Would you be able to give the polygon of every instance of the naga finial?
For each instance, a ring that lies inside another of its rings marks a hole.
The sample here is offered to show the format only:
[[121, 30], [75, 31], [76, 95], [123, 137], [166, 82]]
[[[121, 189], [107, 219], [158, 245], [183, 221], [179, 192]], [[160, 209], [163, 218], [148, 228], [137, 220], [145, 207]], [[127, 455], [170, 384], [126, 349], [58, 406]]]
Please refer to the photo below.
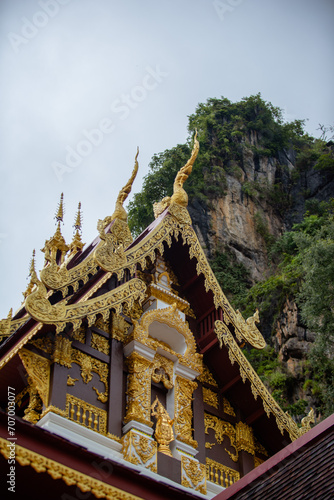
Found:
[[176, 176], [173, 187], [173, 194], [171, 198], [171, 202], [175, 202], [182, 206], [186, 208], [188, 204], [188, 196], [186, 192], [183, 188], [183, 184], [188, 178], [192, 171], [193, 165], [197, 157], [199, 149], [199, 143], [197, 139], [197, 130], [196, 128], [193, 147], [190, 159], [187, 162], [179, 171]]
[[138, 163], [137, 159], [139, 154], [139, 147], [137, 147], [137, 152], [135, 158], [135, 162], [131, 177], [125, 186], [121, 190], [118, 195], [115, 205], [115, 210], [113, 214], [110, 218], [110, 222], [117, 218], [122, 220], [126, 222], [127, 220], [127, 214], [123, 206], [123, 204], [126, 199], [131, 191], [132, 186], [137, 174], [138, 170]]

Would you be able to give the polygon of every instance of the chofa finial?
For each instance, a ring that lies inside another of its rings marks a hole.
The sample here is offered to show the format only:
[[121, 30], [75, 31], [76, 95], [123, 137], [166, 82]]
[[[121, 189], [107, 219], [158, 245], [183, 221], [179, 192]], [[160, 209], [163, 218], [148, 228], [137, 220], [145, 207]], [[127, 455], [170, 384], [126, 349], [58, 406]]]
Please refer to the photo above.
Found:
[[126, 222], [127, 220], [127, 214], [123, 206], [124, 202], [128, 196], [131, 191], [133, 183], [136, 177], [138, 170], [138, 163], [137, 159], [139, 154], [139, 147], [137, 147], [137, 152], [135, 158], [135, 162], [133, 170], [130, 178], [125, 186], [121, 190], [118, 195], [115, 205], [115, 211], [111, 217], [111, 221], [118, 218]]
[[82, 202], [79, 202], [78, 207], [78, 209], [73, 227], [75, 228], [73, 239], [70, 245], [70, 249], [72, 254], [78, 251], [83, 249], [84, 244], [81, 239], [82, 222], [81, 203]]
[[171, 198], [171, 202], [175, 202], [184, 207], [187, 207], [188, 203], [188, 196], [186, 192], [183, 188], [183, 184], [188, 178], [192, 171], [193, 165], [197, 157], [199, 149], [199, 143], [197, 139], [197, 130], [196, 128], [193, 147], [190, 159], [187, 162], [179, 171], [176, 176], [173, 187], [173, 194]]

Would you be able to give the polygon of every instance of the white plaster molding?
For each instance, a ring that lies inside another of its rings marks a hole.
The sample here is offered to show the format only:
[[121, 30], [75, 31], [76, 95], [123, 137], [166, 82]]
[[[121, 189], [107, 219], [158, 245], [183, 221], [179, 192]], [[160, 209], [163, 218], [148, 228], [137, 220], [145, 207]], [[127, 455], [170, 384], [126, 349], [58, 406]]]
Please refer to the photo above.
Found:
[[149, 347], [141, 343], [136, 340], [132, 340], [131, 342], [124, 347], [124, 353], [125, 357], [131, 356], [130, 355], [134, 352], [135, 352], [139, 354], [148, 360], [151, 361], [153, 360], [155, 355], [156, 351]]
[[68, 419], [52, 412], [48, 412], [36, 425], [51, 432], [67, 439], [70, 441], [86, 448], [90, 451], [106, 458], [114, 459], [115, 457], [122, 458], [121, 450], [122, 448], [122, 444], [110, 438], [100, 434], [94, 431]]
[[123, 432], [123, 434], [125, 434], [130, 430], [137, 430], [149, 435], [152, 436], [154, 431], [153, 430], [152, 428], [140, 422], [139, 422], [132, 420], [125, 424], [122, 430]]
[[185, 365], [178, 363], [176, 363], [175, 366], [175, 375], [179, 375], [186, 379], [193, 380], [198, 376], [200, 375], [200, 372], [197, 371]]
[[170, 443], [171, 450], [174, 458], [176, 458], [181, 461], [181, 456], [182, 452], [183, 452], [194, 457], [195, 457], [199, 451], [187, 444], [175, 439], [174, 441]]

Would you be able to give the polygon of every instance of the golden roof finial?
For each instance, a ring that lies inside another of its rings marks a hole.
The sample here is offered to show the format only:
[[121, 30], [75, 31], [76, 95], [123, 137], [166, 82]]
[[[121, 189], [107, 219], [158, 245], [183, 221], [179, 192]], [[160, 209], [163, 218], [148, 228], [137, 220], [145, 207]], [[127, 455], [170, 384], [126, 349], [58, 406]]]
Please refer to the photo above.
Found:
[[37, 277], [35, 267], [35, 250], [34, 248], [32, 255], [29, 268], [29, 273], [28, 277], [30, 277], [30, 281], [25, 292], [23, 292], [23, 296], [26, 298], [29, 294], [30, 295], [34, 287]]
[[71, 253], [81, 250], [83, 248], [84, 244], [81, 239], [81, 235], [80, 234], [82, 227], [81, 201], [80, 203], [79, 201], [78, 208], [78, 209], [74, 225], [73, 226], [75, 229], [74, 236], [70, 246]]
[[187, 207], [188, 203], [188, 196], [186, 192], [183, 188], [183, 184], [188, 178], [192, 171], [193, 165], [197, 157], [199, 149], [199, 143], [197, 139], [197, 128], [196, 130], [194, 140], [194, 144], [190, 158], [184, 166], [180, 169], [175, 178], [173, 189], [173, 194], [171, 198], [171, 202], [175, 202], [184, 207]]
[[123, 206], [124, 201], [125, 201], [131, 191], [132, 186], [137, 174], [138, 170], [138, 163], [137, 159], [139, 154], [139, 147], [137, 147], [137, 152], [135, 158], [135, 162], [131, 177], [125, 186], [121, 190], [118, 195], [115, 205], [115, 210], [113, 214], [110, 219], [110, 222], [117, 218], [122, 220], [126, 222], [127, 220], [127, 214]]
[[64, 210], [63, 197], [63, 193], [61, 193], [60, 201], [58, 205], [57, 214], [56, 212], [55, 219], [56, 219], [58, 223], [63, 222]]

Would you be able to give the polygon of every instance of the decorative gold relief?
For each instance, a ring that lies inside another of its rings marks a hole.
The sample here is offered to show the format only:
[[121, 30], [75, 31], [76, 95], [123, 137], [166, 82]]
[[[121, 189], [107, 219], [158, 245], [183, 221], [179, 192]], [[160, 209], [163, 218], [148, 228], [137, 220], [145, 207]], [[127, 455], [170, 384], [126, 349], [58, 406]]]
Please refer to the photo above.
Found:
[[259, 453], [267, 457], [269, 456], [268, 452], [267, 451], [262, 444], [260, 444], [254, 437], [255, 442], [254, 447], [256, 453]]
[[166, 389], [170, 389], [174, 386], [173, 381], [173, 369], [174, 365], [173, 361], [157, 353], [153, 361], [152, 374], [152, 380], [157, 383], [161, 381]]
[[311, 429], [311, 424], [314, 424], [315, 422], [315, 417], [313, 408], [311, 408], [310, 411], [307, 416], [302, 419], [301, 422], [301, 427], [299, 430], [300, 435], [302, 435], [307, 432]]
[[91, 381], [93, 377], [92, 372], [97, 373], [101, 381], [105, 386], [105, 392], [103, 393], [99, 392], [94, 386], [93, 389], [97, 395], [99, 400], [104, 403], [108, 400], [108, 380], [109, 368], [107, 364], [88, 355], [76, 349], [72, 349], [72, 362], [76, 363], [80, 366], [81, 370], [81, 375], [83, 380], [86, 384]]
[[112, 318], [112, 337], [119, 341], [123, 342], [125, 341], [130, 324], [120, 315], [119, 314], [113, 313]]
[[151, 407], [152, 416], [155, 416], [157, 421], [155, 433], [155, 440], [159, 443], [159, 447], [158, 451], [163, 453], [169, 456], [173, 456], [168, 445], [174, 440], [173, 426], [174, 420], [170, 419], [170, 417], [166, 410], [160, 402], [157, 396], [154, 402]]
[[152, 363], [134, 351], [126, 360], [129, 369], [127, 393], [127, 402], [126, 415], [124, 421], [126, 423], [132, 420], [138, 421], [152, 427], [153, 424], [150, 419], [151, 382]]
[[69, 375], [67, 375], [67, 386], [74, 386], [76, 381], [80, 380], [79, 379], [75, 378], [73, 378]]
[[122, 451], [124, 459], [136, 465], [142, 465], [153, 472], [157, 472], [157, 443], [150, 437], [136, 431], [130, 430], [122, 439], [122, 445], [123, 443]]
[[31, 377], [28, 377], [28, 384], [29, 402], [28, 406], [25, 410], [23, 419], [32, 423], [35, 424], [38, 422], [41, 417], [42, 405], [43, 407], [42, 401], [36, 388]]
[[205, 495], [206, 495], [206, 469], [205, 465], [200, 463], [196, 460], [184, 455], [181, 455], [181, 484], [184, 486], [189, 487]]
[[109, 340], [100, 335], [96, 333], [92, 332], [91, 341], [91, 347], [107, 355], [109, 355], [110, 348], [109, 344]]
[[0, 341], [7, 337], [11, 334], [11, 329], [10, 329], [12, 318], [12, 308], [11, 308], [6, 319], [2, 319], [0, 322]]
[[255, 456], [254, 457], [254, 468], [258, 467], [260, 465], [265, 461]]
[[259, 312], [257, 308], [253, 316], [250, 317], [245, 321], [241, 313], [237, 310], [234, 318], [236, 327], [236, 335], [239, 341], [245, 340], [247, 342], [253, 347], [257, 349], [262, 349], [265, 347], [266, 343], [263, 337], [257, 328], [255, 324], [260, 322], [259, 317]]
[[235, 427], [236, 431], [236, 446], [239, 451], [243, 450], [253, 455], [255, 454], [255, 448], [253, 432], [252, 428], [246, 424], [242, 422], [238, 422]]
[[102, 295], [89, 300], [84, 296], [79, 303], [67, 305], [63, 302], [52, 306], [46, 296], [46, 288], [38, 279], [36, 273], [34, 275], [34, 281], [37, 286], [37, 290], [32, 292], [26, 299], [25, 306], [30, 315], [36, 320], [48, 324], [55, 324], [57, 327], [57, 331], [61, 331], [66, 325], [69, 322], [76, 326], [80, 323], [83, 318], [88, 317], [89, 324], [93, 324], [97, 315], [108, 316], [111, 308], [115, 309], [117, 313], [121, 312], [123, 304], [127, 304], [131, 308], [137, 298], [141, 303], [145, 297], [146, 285], [140, 280], [135, 278], [113, 290]]
[[41, 415], [41, 418], [45, 416], [47, 413], [51, 412], [64, 417], [65, 417], [66, 419], [67, 415], [66, 411], [59, 408], [53, 405], [49, 405], [48, 407], [44, 409]]
[[152, 348], [156, 348], [158, 341], [149, 336], [150, 325], [155, 322], [164, 324], [176, 330], [185, 338], [186, 350], [184, 354], [179, 356], [180, 361], [190, 367], [200, 372], [202, 371], [202, 356], [196, 352], [196, 342], [187, 322], [183, 321], [176, 312], [176, 303], [172, 306], [164, 309], [156, 309], [148, 311], [141, 318], [140, 322], [134, 321], [135, 328], [128, 340], [136, 340]]
[[240, 479], [240, 473], [211, 459], [206, 457], [206, 476], [207, 480], [219, 485], [225, 488], [227, 488], [233, 484]]
[[112, 222], [110, 232], [106, 233], [103, 227], [98, 226], [100, 238], [104, 243], [95, 250], [94, 257], [97, 263], [104, 271], [111, 272], [116, 272], [118, 279], [122, 278], [124, 273], [123, 269], [127, 262], [125, 251], [125, 248], [131, 244], [132, 238], [127, 222], [117, 219]]
[[203, 365], [203, 373], [199, 376], [197, 377], [198, 381], [202, 383], [206, 383], [218, 388], [218, 385], [213, 376], [206, 365], [204, 363]]
[[[37, 473], [46, 472], [54, 479], [62, 479], [67, 486], [76, 486], [86, 495], [88, 491], [97, 498], [101, 498], [101, 494], [104, 498], [119, 500], [143, 500], [138, 497], [128, 493], [85, 474], [79, 472], [51, 459], [20, 446], [16, 444], [15, 451], [15, 458], [21, 466], [25, 466], [30, 465]], [[0, 437], [0, 451], [7, 461], [10, 457], [10, 449], [8, 446], [10, 442]]]
[[69, 394], [66, 394], [66, 412], [67, 418], [74, 421], [79, 424], [97, 432], [105, 435], [106, 433], [107, 412], [92, 405], [84, 401]]
[[83, 344], [85, 344], [86, 340], [86, 328], [85, 326], [81, 326], [81, 327], [73, 331], [72, 336], [74, 341], [75, 340], [76, 340]]
[[188, 380], [177, 375], [175, 382], [175, 428], [176, 438], [185, 443], [197, 449], [198, 443], [193, 439], [192, 432], [192, 424], [193, 414], [192, 409], [193, 393], [197, 386], [196, 382]]
[[223, 398], [223, 409], [224, 413], [225, 413], [231, 416], [236, 417], [235, 411], [234, 410], [229, 401], [225, 398]]
[[63, 366], [71, 368], [72, 359], [71, 355], [72, 351], [71, 347], [72, 341], [68, 338], [57, 335], [55, 341], [55, 345], [53, 357], [54, 362], [58, 363]]
[[243, 382], [247, 379], [251, 382], [251, 389], [255, 399], [260, 396], [262, 400], [264, 408], [268, 417], [269, 417], [271, 412], [275, 416], [278, 427], [283, 435], [284, 429], [288, 432], [292, 441], [298, 438], [301, 434], [297, 425], [289, 415], [283, 411], [268, 391], [238, 346], [227, 326], [221, 321], [215, 321], [215, 330], [221, 346], [225, 344], [228, 349], [229, 357], [232, 364], [237, 361]]
[[45, 406], [47, 406], [48, 402], [49, 390], [50, 366], [50, 362], [49, 360], [29, 351], [25, 349], [23, 349], [18, 353], [26, 370], [28, 374], [31, 379], [32, 383], [35, 387]]
[[203, 387], [203, 401], [207, 404], [217, 409], [219, 408], [218, 395], [218, 394], [207, 388]]
[[213, 446], [215, 446], [215, 443], [213, 443], [205, 442], [205, 448], [208, 449], [212, 449]]
[[39, 339], [31, 340], [28, 345], [32, 345], [37, 348], [48, 354], [52, 354], [54, 350], [54, 344], [52, 339], [48, 336]]
[[234, 427], [231, 423], [226, 422], [215, 416], [205, 413], [204, 415], [205, 429], [205, 433], [208, 434], [208, 429], [213, 429], [215, 433], [215, 439], [220, 445], [223, 441], [225, 435], [229, 437], [231, 446], [235, 448], [236, 454], [229, 452], [225, 447], [225, 450], [229, 455], [231, 459], [236, 463], [238, 459], [238, 451], [236, 443], [236, 432]]

